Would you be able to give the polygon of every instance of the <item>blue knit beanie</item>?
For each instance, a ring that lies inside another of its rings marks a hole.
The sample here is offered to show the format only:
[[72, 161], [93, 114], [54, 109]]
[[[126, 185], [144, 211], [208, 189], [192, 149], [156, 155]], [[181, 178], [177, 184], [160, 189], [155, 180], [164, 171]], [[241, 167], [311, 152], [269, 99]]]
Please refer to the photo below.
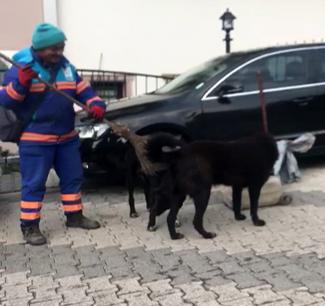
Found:
[[32, 45], [35, 50], [37, 50], [45, 48], [57, 44], [66, 40], [66, 37], [62, 30], [61, 30], [53, 25], [48, 23], [41, 23], [36, 26], [34, 31], [32, 35]]

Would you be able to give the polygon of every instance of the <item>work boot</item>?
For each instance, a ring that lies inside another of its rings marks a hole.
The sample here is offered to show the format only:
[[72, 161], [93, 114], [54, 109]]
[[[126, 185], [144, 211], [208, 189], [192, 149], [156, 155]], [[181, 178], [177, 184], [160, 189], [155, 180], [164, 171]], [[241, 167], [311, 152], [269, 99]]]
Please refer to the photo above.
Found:
[[23, 226], [22, 224], [21, 229], [23, 234], [23, 238], [26, 242], [27, 243], [31, 245], [42, 245], [47, 243], [46, 239], [39, 229], [39, 225], [37, 224], [33, 224], [31, 225]]
[[80, 212], [69, 214], [67, 215], [67, 219], [66, 226], [69, 227], [77, 228], [90, 229], [96, 229], [100, 227], [100, 226], [99, 222], [86, 218], [88, 217], [83, 216], [82, 212], [80, 210]]

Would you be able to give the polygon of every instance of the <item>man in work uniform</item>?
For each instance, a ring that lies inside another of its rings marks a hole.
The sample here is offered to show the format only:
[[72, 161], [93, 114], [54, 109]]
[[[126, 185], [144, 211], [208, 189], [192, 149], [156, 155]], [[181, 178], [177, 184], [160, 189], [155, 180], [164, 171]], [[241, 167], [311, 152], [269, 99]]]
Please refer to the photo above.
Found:
[[66, 226], [87, 229], [95, 229], [100, 227], [99, 223], [83, 216], [80, 190], [82, 181], [82, 168], [79, 149], [79, 138], [77, 133], [74, 129], [75, 112], [72, 103], [66, 98], [49, 89], [35, 78], [37, 76], [53, 84], [58, 90], [63, 91], [89, 107], [91, 116], [101, 121], [104, 116], [106, 107], [104, 102], [78, 74], [75, 68], [63, 55], [66, 37], [60, 29], [48, 23], [43, 23], [36, 26], [32, 36], [32, 47], [20, 51], [13, 56], [13, 60], [24, 68], [12, 67], [8, 70], [4, 78], [4, 85], [0, 90], [0, 104], [12, 109], [23, 122], [28, 118], [19, 142], [19, 149], [22, 184], [20, 214], [21, 228], [25, 241], [32, 245], [46, 244], [46, 239], [39, 229], [40, 213], [45, 192], [45, 185], [50, 169], [54, 168], [60, 180], [61, 199], [67, 220]]

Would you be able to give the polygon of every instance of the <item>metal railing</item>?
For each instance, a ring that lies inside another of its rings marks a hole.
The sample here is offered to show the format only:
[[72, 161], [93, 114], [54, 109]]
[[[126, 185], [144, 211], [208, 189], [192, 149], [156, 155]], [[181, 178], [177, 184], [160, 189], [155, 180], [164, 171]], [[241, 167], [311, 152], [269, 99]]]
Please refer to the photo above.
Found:
[[[149, 93], [157, 89], [174, 78], [174, 75], [157, 75], [138, 73], [116, 71], [84, 69], [77, 69], [79, 75], [85, 80], [90, 82], [97, 94], [106, 100], [113, 100], [132, 97], [143, 94]], [[6, 70], [0, 69], [0, 85], [3, 81], [3, 76]]]

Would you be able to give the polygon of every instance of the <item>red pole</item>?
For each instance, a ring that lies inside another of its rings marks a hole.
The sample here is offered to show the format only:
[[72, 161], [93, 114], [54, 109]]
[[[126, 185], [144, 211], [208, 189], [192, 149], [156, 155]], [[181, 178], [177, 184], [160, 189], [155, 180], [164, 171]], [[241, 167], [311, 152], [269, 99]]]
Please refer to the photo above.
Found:
[[256, 74], [259, 91], [259, 95], [260, 105], [262, 117], [263, 132], [266, 134], [268, 133], [268, 124], [266, 108], [266, 103], [264, 93], [263, 80], [262, 76], [260, 72], [256, 72], [258, 73]]

